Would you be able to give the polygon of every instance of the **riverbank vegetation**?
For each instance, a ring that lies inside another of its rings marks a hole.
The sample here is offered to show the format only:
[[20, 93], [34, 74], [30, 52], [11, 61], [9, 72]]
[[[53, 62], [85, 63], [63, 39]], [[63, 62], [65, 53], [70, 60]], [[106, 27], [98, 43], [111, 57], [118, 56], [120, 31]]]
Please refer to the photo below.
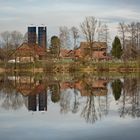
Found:
[[[16, 57], [17, 53], [15, 53], [14, 59], [10, 57], [23, 42], [28, 42], [28, 32], [24, 35], [18, 31], [11, 31], [13, 32], [5, 31], [0, 34], [1, 41], [0, 46], [1, 46], [0, 51], [0, 71], [22, 71], [55, 72], [73, 72], [78, 71], [82, 72], [86, 71], [87, 72], [97, 71], [116, 72], [140, 72], [140, 22], [134, 22], [128, 23], [120, 22], [118, 25], [118, 36], [117, 34], [112, 44], [111, 42], [109, 28], [107, 24], [100, 21], [93, 17], [86, 17], [82, 23], [80, 24], [79, 28], [74, 26], [70, 28], [63, 26], [59, 28], [59, 36], [53, 35], [48, 43], [43, 59], [36, 59], [34, 55], [34, 61], [28, 62], [23, 62], [17, 61]], [[76, 50], [80, 48], [78, 43], [83, 41], [89, 43], [87, 46], [90, 48], [85, 49], [81, 57], [75, 55]], [[106, 50], [102, 50], [98, 48], [94, 49], [94, 42], [104, 42], [108, 45]], [[72, 50], [67, 56], [63, 57], [61, 50]], [[101, 52], [106, 57], [99, 57]], [[97, 52], [93, 59], [93, 51]], [[111, 43], [113, 47], [109, 47]], [[30, 56], [31, 58], [31, 53]]]

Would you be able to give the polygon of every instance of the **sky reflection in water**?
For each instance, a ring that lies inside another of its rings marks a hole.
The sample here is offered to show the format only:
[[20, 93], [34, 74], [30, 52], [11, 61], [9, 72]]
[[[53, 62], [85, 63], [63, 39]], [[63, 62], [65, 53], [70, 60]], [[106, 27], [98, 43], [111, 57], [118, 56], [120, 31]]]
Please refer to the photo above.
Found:
[[139, 132], [140, 128], [140, 119], [139, 121], [140, 113], [140, 78], [129, 78], [125, 77], [121, 78], [112, 78], [91, 76], [85, 75], [77, 77], [67, 77], [63, 78], [57, 77], [50, 77], [37, 78], [34, 76], [12, 76], [0, 77], [0, 139], [5, 140], [40, 139], [45, 139], [54, 140], [58, 139], [65, 140], [78, 140], [76, 139], [84, 140], [86, 139], [91, 140], [93, 139], [98, 140], [106, 139], [105, 140], [111, 139], [116, 140], [120, 139], [124, 139], [133, 140], [131, 139], [140, 140], [140, 134]]

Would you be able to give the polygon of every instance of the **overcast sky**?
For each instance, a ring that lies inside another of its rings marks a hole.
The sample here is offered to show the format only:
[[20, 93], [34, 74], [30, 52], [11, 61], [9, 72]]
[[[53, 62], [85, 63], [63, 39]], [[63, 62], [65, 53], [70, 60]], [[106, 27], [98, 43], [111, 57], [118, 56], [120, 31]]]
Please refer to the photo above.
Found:
[[140, 17], [140, 0], [0, 0], [0, 32], [2, 32], [6, 30], [18, 30], [24, 33], [27, 31], [27, 26], [32, 24], [39, 25], [43, 24], [48, 26], [48, 31], [50, 36], [58, 33], [58, 30], [59, 26], [79, 26], [79, 24], [83, 21], [86, 16], [93, 16], [105, 22], [109, 25], [111, 32], [115, 32], [116, 31], [114, 27], [116, 27], [118, 22], [123, 21], [129, 22], [132, 21], [139, 21]]

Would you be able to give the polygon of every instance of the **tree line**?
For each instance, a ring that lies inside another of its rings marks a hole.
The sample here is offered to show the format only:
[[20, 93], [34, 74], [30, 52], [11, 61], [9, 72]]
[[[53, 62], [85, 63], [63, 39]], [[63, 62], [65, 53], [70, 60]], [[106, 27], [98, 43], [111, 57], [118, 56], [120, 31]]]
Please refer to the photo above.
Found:
[[[63, 26], [59, 27], [59, 35], [57, 36], [55, 35], [51, 37], [49, 44], [49, 46], [51, 54], [54, 54], [55, 57], [59, 57], [60, 52], [60, 48], [71, 48], [75, 49], [79, 47], [79, 41], [84, 39], [87, 42], [89, 42], [90, 50], [92, 56], [93, 41], [97, 41], [102, 42], [106, 42], [108, 45], [110, 41], [110, 35], [109, 28], [107, 24], [102, 22], [91, 16], [92, 17], [85, 17], [85, 18], [78, 27], [73, 26], [73, 27], [68, 28], [67, 26]], [[115, 38], [112, 44], [112, 48], [110, 53], [111, 53], [113, 57], [117, 59], [130, 60], [139, 59], [140, 55], [140, 23], [138, 22], [134, 22], [128, 23], [120, 22], [118, 25], [118, 33], [119, 33]], [[9, 51], [10, 51], [17, 48], [22, 42], [27, 42], [28, 34], [23, 35], [22, 33], [18, 31], [14, 31], [10, 32], [11, 31], [5, 31], [0, 34], [0, 40], [1, 38], [0, 47], [1, 45], [0, 54], [0, 58], [4, 60], [5, 58], [5, 60], [9, 59], [7, 58]]]
[[118, 29], [119, 35], [115, 37], [115, 38], [112, 45], [112, 50], [111, 52], [114, 57], [119, 59], [128, 60], [133, 60], [138, 59], [139, 61], [140, 57], [140, 22], [134, 22], [128, 23], [128, 24], [124, 22], [120, 22], [118, 26]]

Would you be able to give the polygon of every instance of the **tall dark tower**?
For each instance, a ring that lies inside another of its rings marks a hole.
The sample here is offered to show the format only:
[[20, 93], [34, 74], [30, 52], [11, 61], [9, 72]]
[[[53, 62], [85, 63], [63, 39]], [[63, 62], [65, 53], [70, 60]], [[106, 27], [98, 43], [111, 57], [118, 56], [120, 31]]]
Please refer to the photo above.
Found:
[[43, 91], [43, 92], [39, 94], [39, 99], [38, 97], [39, 101], [39, 111], [47, 111], [47, 95], [46, 91]]
[[42, 27], [38, 27], [38, 45], [44, 49], [45, 50], [47, 46], [47, 27], [43, 26]]
[[37, 104], [36, 95], [29, 95], [28, 98], [28, 110], [31, 111], [29, 110], [33, 111], [37, 111]]
[[36, 27], [28, 27], [28, 44], [33, 45], [37, 44], [36, 43]]

